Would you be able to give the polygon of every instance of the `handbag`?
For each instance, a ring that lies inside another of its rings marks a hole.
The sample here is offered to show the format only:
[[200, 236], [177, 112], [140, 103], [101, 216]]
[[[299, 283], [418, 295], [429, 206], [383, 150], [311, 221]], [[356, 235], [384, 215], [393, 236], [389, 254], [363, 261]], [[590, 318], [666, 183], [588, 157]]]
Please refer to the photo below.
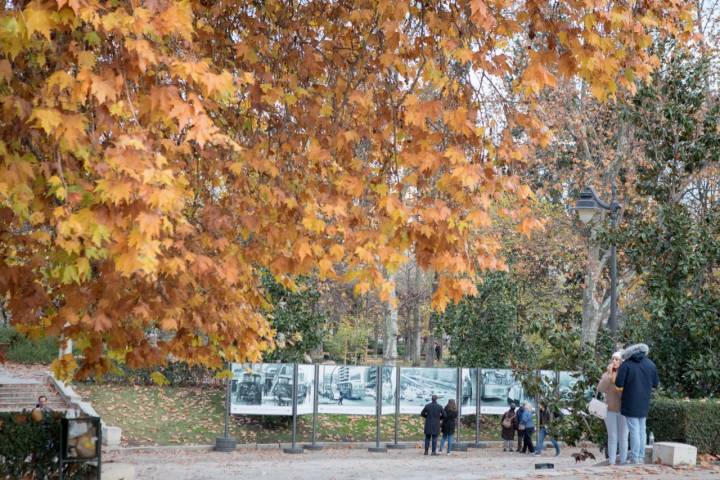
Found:
[[510, 428], [512, 425], [512, 418], [507, 416], [503, 419], [502, 424], [502, 426], [505, 428]]
[[596, 397], [592, 398], [588, 405], [588, 413], [591, 415], [604, 420], [607, 416], [607, 404], [600, 400]]

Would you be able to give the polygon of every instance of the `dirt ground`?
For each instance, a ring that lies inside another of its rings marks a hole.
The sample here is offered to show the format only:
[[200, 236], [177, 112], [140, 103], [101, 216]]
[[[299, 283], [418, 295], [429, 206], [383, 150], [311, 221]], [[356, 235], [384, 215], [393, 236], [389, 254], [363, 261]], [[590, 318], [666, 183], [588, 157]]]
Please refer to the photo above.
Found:
[[[612, 467], [593, 465], [592, 461], [576, 464], [570, 454], [579, 451], [574, 448], [565, 448], [559, 457], [553, 457], [554, 451], [546, 451], [541, 458], [515, 453], [503, 453], [500, 448], [472, 449], [447, 456], [424, 456], [419, 448], [390, 451], [386, 453], [371, 453], [364, 449], [336, 448], [296, 455], [284, 454], [280, 449], [238, 450], [232, 453], [219, 453], [203, 450], [180, 450], [174, 449], [145, 451], [131, 450], [109, 452], [103, 460], [133, 464], [138, 479], [205, 480], [235, 478], [266, 479], [329, 480], [343, 479], [368, 480], [397, 478], [402, 479], [429, 479], [436, 478], [466, 480], [511, 478], [534, 479], [544, 478], [579, 479], [603, 478], [610, 479], [689, 479], [706, 480], [720, 478], [720, 466], [690, 467], [678, 469], [653, 465]], [[553, 470], [535, 470], [535, 463], [554, 463]], [[599, 452], [595, 451], [599, 460]]]

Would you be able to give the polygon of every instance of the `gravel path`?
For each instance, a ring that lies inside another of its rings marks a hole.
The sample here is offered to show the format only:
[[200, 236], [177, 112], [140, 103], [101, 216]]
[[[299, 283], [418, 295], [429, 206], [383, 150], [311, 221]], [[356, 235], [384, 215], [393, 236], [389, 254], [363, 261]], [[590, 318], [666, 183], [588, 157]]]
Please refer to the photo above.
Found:
[[[405, 479], [429, 479], [438, 478], [463, 480], [511, 478], [536, 479], [540, 478], [617, 479], [690, 479], [705, 480], [720, 478], [720, 466], [675, 469], [660, 466], [600, 467], [586, 462], [576, 465], [570, 454], [579, 450], [567, 448], [556, 458], [549, 451], [541, 458], [513, 453], [504, 453], [498, 448], [471, 450], [438, 457], [424, 456], [419, 448], [388, 452], [384, 454], [370, 453], [365, 450], [344, 448], [346, 449], [328, 449], [318, 452], [307, 452], [301, 455], [288, 455], [279, 450], [243, 450], [228, 454], [194, 450], [116, 451], [105, 455], [103, 460], [129, 463], [135, 466], [137, 479], [205, 480], [234, 478], [261, 479], [334, 480], [342, 479], [369, 480], [396, 478]], [[534, 464], [547, 461], [555, 465], [554, 470], [534, 470]]]

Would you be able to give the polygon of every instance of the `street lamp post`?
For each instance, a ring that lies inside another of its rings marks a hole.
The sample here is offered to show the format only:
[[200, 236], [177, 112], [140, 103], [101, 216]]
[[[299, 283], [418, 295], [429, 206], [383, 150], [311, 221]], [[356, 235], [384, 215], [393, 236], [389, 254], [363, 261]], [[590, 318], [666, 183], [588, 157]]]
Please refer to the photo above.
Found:
[[[580, 194], [575, 207], [581, 221], [586, 224], [590, 222], [597, 212], [604, 210], [610, 212], [612, 229], [616, 230], [618, 213], [621, 207], [616, 200], [616, 188], [613, 181], [612, 188], [612, 196], [609, 204], [600, 199], [592, 187], [586, 187]], [[618, 325], [617, 320], [617, 270], [616, 247], [613, 241], [610, 247], [611, 287], [611, 308], [608, 326], [613, 336], [616, 334]]]

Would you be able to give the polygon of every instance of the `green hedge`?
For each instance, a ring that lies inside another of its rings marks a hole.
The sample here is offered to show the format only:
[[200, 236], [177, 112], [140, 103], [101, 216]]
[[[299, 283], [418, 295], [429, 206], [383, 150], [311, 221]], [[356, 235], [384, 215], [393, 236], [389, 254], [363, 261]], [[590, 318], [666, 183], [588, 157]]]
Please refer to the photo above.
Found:
[[47, 472], [56, 472], [58, 468], [58, 458], [61, 414], [52, 415], [46, 415], [42, 422], [34, 422], [27, 411], [22, 413], [0, 413], [0, 478], [43, 478]]
[[[55, 412], [50, 415], [45, 415], [43, 421], [39, 422], [32, 421], [29, 410], [18, 413], [0, 412], [0, 480], [13, 479], [40, 480], [59, 478], [59, 448], [62, 413]], [[95, 478], [95, 467], [87, 463], [75, 463], [66, 465], [64, 469], [65, 478], [81, 480]]]
[[697, 447], [699, 453], [720, 454], [720, 400], [687, 400], [656, 398], [651, 402], [651, 406], [647, 421], [647, 432], [653, 432], [655, 441], [675, 441], [690, 444]]
[[[124, 365], [119, 365], [116, 370], [103, 376], [101, 383], [106, 383], [124, 385], [144, 385], [151, 386], [156, 384], [151, 377], [152, 372], [159, 372], [163, 374], [168, 381], [168, 385], [174, 387], [189, 387], [215, 385], [224, 385], [224, 381], [215, 378], [216, 372], [200, 365], [189, 365], [183, 362], [171, 362], [166, 365], [153, 368], [139, 369], [132, 369]], [[96, 379], [90, 377], [85, 382], [90, 384], [97, 383]]]
[[0, 344], [5, 345], [6, 351], [5, 355], [7, 360], [12, 362], [24, 364], [50, 364], [58, 355], [58, 342], [56, 337], [47, 337], [35, 342], [25, 337], [16, 331], [11, 327], [0, 327]]

